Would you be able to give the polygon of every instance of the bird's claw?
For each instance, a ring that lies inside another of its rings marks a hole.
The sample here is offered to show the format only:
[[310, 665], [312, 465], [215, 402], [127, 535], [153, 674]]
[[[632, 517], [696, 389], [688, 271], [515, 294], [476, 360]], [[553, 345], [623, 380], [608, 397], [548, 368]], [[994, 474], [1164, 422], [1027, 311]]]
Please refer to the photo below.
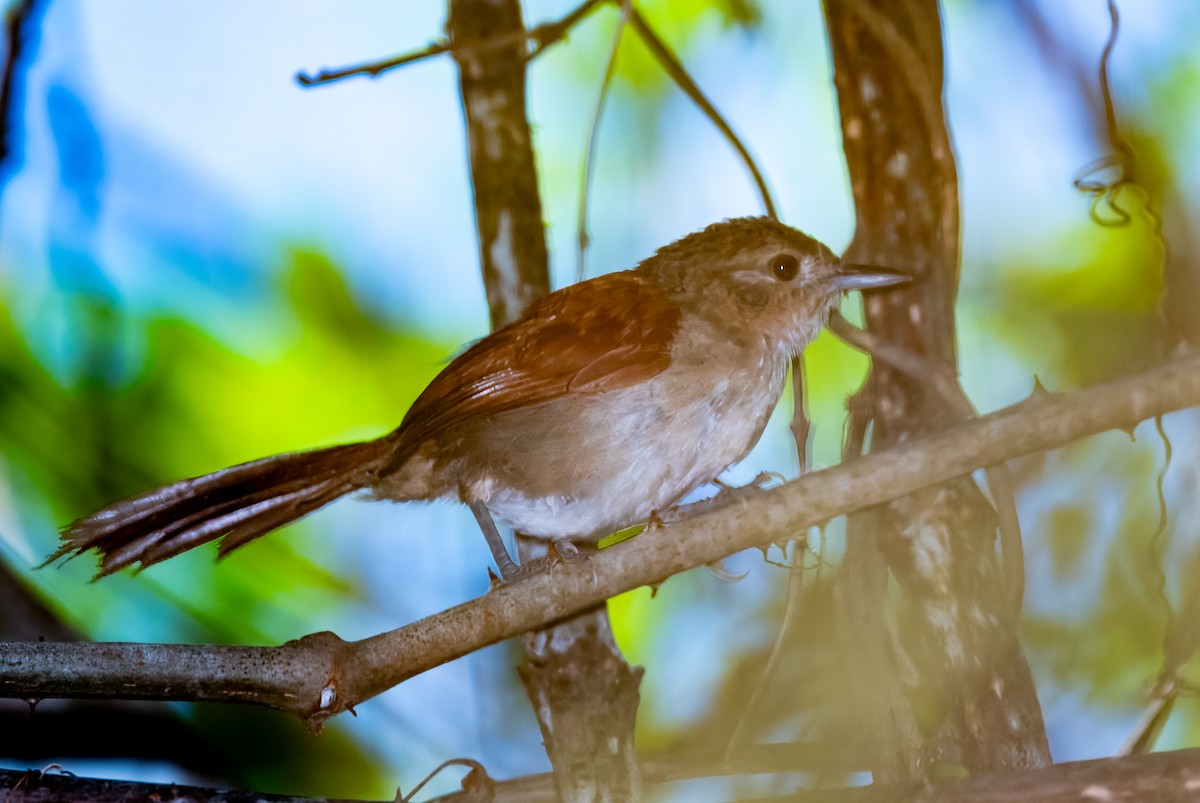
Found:
[[720, 559], [706, 565], [706, 568], [719, 579], [728, 582], [737, 582], [748, 576], [749, 571], [737, 572], [732, 572], [726, 568], [724, 559]]
[[512, 562], [500, 578], [489, 569], [492, 587], [513, 583], [545, 572], [560, 564], [588, 560], [588, 551], [581, 550], [575, 543], [565, 539], [549, 542], [545, 555], [525, 559], [519, 564]]

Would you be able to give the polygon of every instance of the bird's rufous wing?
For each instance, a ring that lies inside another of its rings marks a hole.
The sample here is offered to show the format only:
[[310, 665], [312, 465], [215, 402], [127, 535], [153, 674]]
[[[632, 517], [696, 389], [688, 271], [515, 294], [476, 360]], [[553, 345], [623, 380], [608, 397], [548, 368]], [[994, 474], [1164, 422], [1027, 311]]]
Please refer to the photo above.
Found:
[[482, 339], [455, 358], [427, 387], [410, 409], [393, 436], [397, 441], [396, 456], [400, 459], [446, 429], [477, 419], [554, 400], [572, 394], [594, 394], [636, 385], [664, 371], [670, 363], [670, 348], [679, 326], [680, 310], [641, 276], [629, 271], [605, 275], [564, 289], [535, 303], [515, 322]]

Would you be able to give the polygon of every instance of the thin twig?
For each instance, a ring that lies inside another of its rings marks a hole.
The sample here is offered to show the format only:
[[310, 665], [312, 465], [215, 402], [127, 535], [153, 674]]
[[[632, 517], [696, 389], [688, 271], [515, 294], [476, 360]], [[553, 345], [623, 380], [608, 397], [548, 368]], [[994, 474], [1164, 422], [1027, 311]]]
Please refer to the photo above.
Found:
[[[1120, 194], [1125, 187], [1134, 190], [1149, 221], [1152, 237], [1161, 245], [1165, 266], [1169, 247], [1162, 230], [1162, 222], [1146, 189], [1132, 177], [1135, 170], [1135, 157], [1133, 149], [1120, 134], [1109, 72], [1110, 59], [1120, 30], [1120, 19], [1115, 0], [1107, 0], [1110, 19], [1110, 33], [1100, 58], [1098, 77], [1103, 105], [1106, 132], [1111, 152], [1082, 167], [1073, 183], [1077, 190], [1092, 196], [1090, 215], [1096, 224], [1106, 227], [1119, 227], [1127, 225], [1133, 220], [1131, 214], [1117, 202]], [[1106, 217], [1099, 212], [1100, 202], [1104, 202], [1111, 216]]]
[[764, 179], [748, 151], [736, 134], [703, 93], [678, 58], [651, 28], [637, 9], [633, 7], [630, 19], [634, 29], [663, 68], [672, 79], [712, 122], [735, 150], [751, 174], [760, 195], [766, 214], [772, 218], [779, 218]]
[[1115, 142], [1120, 140], [1116, 117], [1115, 106], [1112, 98], [1109, 74], [1109, 61], [1117, 39], [1120, 25], [1118, 9], [1114, 0], [1108, 0], [1107, 4], [1110, 16], [1110, 34], [1102, 51], [1099, 69], [1099, 77], [1104, 105], [1106, 126], [1108, 135], [1111, 141]]
[[[1168, 640], [1174, 628], [1174, 611], [1166, 590], [1166, 578], [1162, 563], [1169, 518], [1169, 514], [1165, 491], [1165, 480], [1173, 460], [1173, 447], [1163, 425], [1162, 417], [1155, 417], [1156, 431], [1163, 445], [1164, 450], [1163, 463], [1157, 475], [1155, 484], [1159, 514], [1158, 523], [1149, 540], [1149, 566], [1155, 577], [1155, 590], [1165, 615], [1163, 647], [1164, 663], [1169, 658]], [[1164, 666], [1160, 676], [1172, 675], [1176, 673], [1177, 667]]]
[[849, 322], [838, 310], [831, 313], [828, 323], [829, 330], [841, 340], [887, 365], [915, 379], [933, 383], [934, 389], [953, 411], [963, 415], [973, 413], [955, 376], [943, 365], [916, 353], [884, 341], [876, 335]]
[[420, 790], [445, 769], [452, 766], [458, 766], [467, 767], [469, 771], [467, 776], [464, 780], [464, 788], [470, 783], [485, 785], [494, 789], [495, 781], [491, 779], [484, 766], [478, 761], [467, 758], [453, 758], [445, 761], [424, 777], [407, 795], [400, 797], [398, 792], [396, 803], [410, 803]]
[[[1110, 17], [1110, 33], [1102, 52], [1099, 65], [1099, 79], [1107, 136], [1113, 152], [1097, 159], [1081, 169], [1073, 183], [1077, 189], [1093, 197], [1090, 215], [1097, 224], [1106, 227], [1119, 227], [1131, 223], [1132, 217], [1118, 202], [1119, 194], [1124, 187], [1133, 183], [1129, 176], [1133, 171], [1134, 157], [1132, 149], [1119, 133], [1109, 77], [1109, 62], [1118, 37], [1120, 26], [1119, 13], [1114, 0], [1107, 0]], [[1112, 216], [1106, 218], [1100, 214], [1098, 208], [1103, 200]], [[1116, 171], [1110, 179], [1104, 176], [1111, 171]]]
[[1149, 703], [1135, 727], [1116, 754], [1127, 755], [1150, 751], [1174, 708], [1174, 703], [1180, 692], [1179, 681], [1184, 666], [1190, 659], [1194, 650], [1186, 649], [1172, 649], [1172, 638], [1179, 639], [1182, 633], [1175, 628], [1175, 612], [1166, 592], [1166, 576], [1162, 565], [1163, 541], [1170, 521], [1164, 487], [1166, 475], [1172, 463], [1173, 449], [1160, 416], [1155, 419], [1156, 431], [1164, 445], [1164, 459], [1156, 479], [1156, 490], [1159, 513], [1158, 523], [1149, 540], [1149, 569], [1154, 578], [1156, 596], [1165, 613], [1163, 640], [1163, 661]]
[[1025, 569], [1023, 539], [1015, 499], [1015, 482], [1007, 464], [998, 464], [985, 468], [985, 474], [992, 501], [997, 514], [997, 524], [999, 531], [1005, 593], [1007, 597], [1006, 607], [1010, 622], [1015, 626], [1019, 622], [1025, 591]]
[[[1120, 227], [1131, 223], [1132, 215], [1118, 203], [1120, 193], [1126, 186], [1134, 190], [1150, 223], [1151, 233], [1162, 249], [1162, 263], [1165, 269], [1169, 245], [1162, 231], [1162, 220], [1152, 205], [1149, 193], [1132, 176], [1135, 169], [1135, 157], [1133, 149], [1120, 133], [1111, 85], [1110, 61], [1120, 30], [1120, 18], [1115, 0], [1108, 0], [1110, 31], [1099, 60], [1098, 79], [1103, 106], [1106, 133], [1112, 152], [1083, 167], [1073, 183], [1077, 189], [1093, 197], [1090, 216], [1099, 226]], [[1162, 565], [1163, 541], [1168, 525], [1168, 511], [1164, 491], [1164, 482], [1172, 460], [1172, 447], [1160, 417], [1155, 420], [1157, 432], [1164, 445], [1164, 462], [1157, 476], [1156, 489], [1159, 512], [1158, 523], [1149, 540], [1149, 566], [1155, 581], [1155, 593], [1165, 613], [1163, 644], [1163, 661], [1151, 700], [1138, 724], [1122, 746], [1118, 756], [1149, 751], [1173, 709], [1178, 692], [1178, 681], [1182, 666], [1191, 658], [1191, 650], [1172, 656], [1171, 643], [1174, 627], [1175, 612], [1166, 592], [1166, 578]], [[1111, 216], [1100, 215], [1099, 208], [1102, 201]]]
[[[303, 71], [297, 72], [295, 79], [301, 86], [308, 87], [331, 83], [349, 77], [359, 75], [375, 77], [388, 70], [451, 51], [453, 46], [450, 42], [440, 41], [431, 44], [422, 50], [410, 52], [387, 60], [370, 62], [338, 69], [323, 69], [314, 75]], [[509, 45], [526, 37], [507, 35], [488, 42], [496, 46]]]
[[1152, 750], [1157, 739], [1174, 709], [1180, 691], [1176, 682], [1172, 682], [1158, 688], [1132, 731], [1116, 752], [1115, 756], [1124, 756], [1148, 753]]
[[582, 170], [577, 228], [577, 281], [582, 282], [586, 277], [586, 252], [589, 245], [589, 236], [587, 226], [588, 201], [599, 128], [616, 67], [620, 45], [624, 31], [628, 23], [633, 0], [621, 0], [620, 12], [604, 74], [590, 120]]
[[455, 42], [444, 40], [432, 43], [423, 49], [403, 54], [390, 59], [369, 62], [339, 69], [323, 69], [314, 75], [301, 71], [295, 76], [298, 83], [306, 87], [328, 84], [345, 78], [360, 75], [374, 77], [392, 69], [431, 57], [458, 50], [477, 50], [485, 52], [508, 47], [522, 41], [535, 43], [527, 58], [533, 59], [549, 46], [563, 39], [575, 24], [585, 17], [604, 0], [587, 0], [570, 13], [558, 21], [541, 24], [525, 31], [505, 34], [468, 42]]
[[793, 396], [793, 409], [789, 428], [796, 446], [798, 460], [799, 474], [802, 475], [807, 472], [811, 464], [811, 421], [808, 415], [806, 374], [804, 358], [802, 353], [791, 360], [791, 377]]
[[605, 0], [587, 0], [564, 17], [555, 23], [542, 24], [530, 30], [530, 36], [536, 43], [527, 58], [531, 60], [540, 55], [543, 50], [562, 39], [577, 23], [587, 16]]
[[[1081, 169], [1074, 182], [1076, 189], [1092, 196], [1090, 214], [1094, 222], [1104, 227], [1117, 227], [1129, 224], [1133, 217], [1117, 202], [1122, 189], [1129, 188], [1140, 202], [1142, 211], [1149, 223], [1151, 236], [1161, 249], [1160, 264], [1165, 272], [1169, 263], [1170, 245], [1163, 232], [1163, 223], [1147, 189], [1133, 177], [1135, 172], [1135, 157], [1133, 149], [1120, 133], [1109, 73], [1109, 63], [1120, 29], [1120, 19], [1115, 0], [1107, 0], [1110, 19], [1110, 33], [1101, 55], [1098, 71], [1098, 78], [1103, 105], [1106, 132], [1112, 152], [1098, 159]], [[1112, 216], [1106, 217], [1097, 212], [1102, 200]], [[1159, 317], [1166, 323], [1166, 315], [1160, 302], [1158, 310]]]
[[743, 710], [725, 748], [722, 764], [728, 768], [744, 746], [750, 719], [759, 707], [775, 674], [794, 625], [799, 619], [800, 601], [806, 569], [803, 557], [807, 553], [806, 541], [802, 539], [792, 539], [793, 551], [791, 564], [788, 569], [789, 573], [784, 613], [773, 646], [750, 698]]

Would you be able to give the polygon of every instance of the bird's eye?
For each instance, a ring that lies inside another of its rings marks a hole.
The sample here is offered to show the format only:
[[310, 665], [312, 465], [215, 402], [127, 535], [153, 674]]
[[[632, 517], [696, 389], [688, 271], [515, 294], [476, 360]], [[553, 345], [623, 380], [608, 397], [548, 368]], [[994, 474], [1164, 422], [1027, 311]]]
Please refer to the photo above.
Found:
[[770, 268], [773, 275], [780, 281], [790, 281], [798, 275], [799, 271], [799, 261], [794, 255], [787, 253], [781, 253], [773, 258], [770, 262]]

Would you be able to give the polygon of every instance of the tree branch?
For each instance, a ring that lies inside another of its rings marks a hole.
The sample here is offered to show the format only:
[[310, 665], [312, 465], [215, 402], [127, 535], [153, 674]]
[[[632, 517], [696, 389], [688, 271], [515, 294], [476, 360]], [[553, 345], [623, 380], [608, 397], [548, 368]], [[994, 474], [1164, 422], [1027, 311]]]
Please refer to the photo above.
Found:
[[[1174, 751], [1063, 763], [1030, 770], [989, 773], [971, 778], [847, 788], [805, 789], [783, 797], [740, 799], [740, 803], [981, 803], [1076, 803], [1080, 801], [1153, 801], [1157, 803], [1183, 803], [1195, 800], [1200, 789], [1200, 747]], [[542, 796], [551, 789], [549, 778], [544, 776], [528, 776], [497, 783], [493, 803], [523, 803], [554, 799], [552, 795]], [[647, 764], [646, 775], [654, 783], [690, 777], [711, 777], [717, 773], [710, 771], [688, 776], [672, 773], [666, 775]], [[430, 803], [473, 803], [474, 799], [464, 792], [442, 796]], [[766, 771], [779, 772], [785, 769], [778, 767]], [[805, 768], [793, 765], [792, 771]]]
[[697, 515], [681, 523], [651, 530], [582, 561], [564, 563], [417, 622], [358, 642], [347, 643], [326, 632], [278, 647], [231, 647], [191, 645], [0, 643], [0, 696], [30, 699], [49, 697], [111, 697], [165, 700], [220, 700], [255, 703], [297, 713], [316, 728], [325, 718], [349, 709], [415, 675], [503, 639], [538, 628], [589, 609], [611, 597], [768, 542], [829, 520], [1001, 462], [1050, 449], [1110, 429], [1130, 430], [1142, 420], [1200, 404], [1200, 356], [1189, 355], [1121, 379], [1060, 395], [1038, 391], [1019, 405], [820, 471], [760, 493], [755, 498]]
[[605, 0], [586, 0], [582, 4], [558, 21], [540, 24], [531, 29], [505, 33], [500, 35], [463, 41], [445, 40], [432, 43], [423, 49], [407, 53], [388, 59], [370, 62], [343, 68], [324, 69], [313, 75], [303, 71], [297, 73], [295, 77], [298, 83], [305, 87], [327, 84], [349, 77], [362, 75], [374, 78], [389, 70], [449, 52], [471, 55], [480, 58], [487, 58], [496, 50], [520, 44], [525, 47], [531, 40], [536, 44], [525, 58], [531, 59], [540, 54], [544, 49], [565, 37], [572, 28]]
[[705, 116], [709, 118], [737, 153], [751, 175], [768, 216], [774, 219], [779, 219], [765, 180], [744, 144], [704, 94], [675, 54], [649, 25], [635, 6], [630, 8], [629, 23], [664, 70]]
[[[770, 803], [876, 803], [900, 801], [907, 803], [999, 803], [1074, 803], [1081, 801], [1153, 800], [1157, 803], [1193, 802], [1200, 787], [1200, 747], [1173, 751], [1064, 763], [1033, 770], [987, 774], [967, 779], [944, 780], [932, 784], [804, 790], [785, 797], [770, 798]], [[92, 803], [125, 803], [132, 800], [185, 800], [218, 803], [363, 803], [367, 802], [222, 791], [191, 786], [91, 779], [47, 771], [20, 771], [0, 769], [0, 792], [9, 791], [8, 799], [29, 803], [53, 803], [64, 800], [86, 800]], [[430, 803], [475, 803], [485, 799], [493, 803], [549, 803], [557, 799], [552, 778], [546, 773], [496, 782], [485, 798], [477, 790], [458, 792], [439, 797]], [[643, 771], [652, 783], [716, 775], [717, 763], [688, 767], [657, 767], [648, 763]], [[788, 769], [771, 765], [759, 770], [777, 772]]]
[[176, 784], [150, 783], [79, 777], [52, 767], [46, 769], [21, 771], [0, 769], [0, 800], [24, 803], [59, 803], [66, 801], [93, 803], [129, 803], [133, 801], [188, 801], [192, 803], [368, 803], [364, 801], [353, 801], [221, 790]]

